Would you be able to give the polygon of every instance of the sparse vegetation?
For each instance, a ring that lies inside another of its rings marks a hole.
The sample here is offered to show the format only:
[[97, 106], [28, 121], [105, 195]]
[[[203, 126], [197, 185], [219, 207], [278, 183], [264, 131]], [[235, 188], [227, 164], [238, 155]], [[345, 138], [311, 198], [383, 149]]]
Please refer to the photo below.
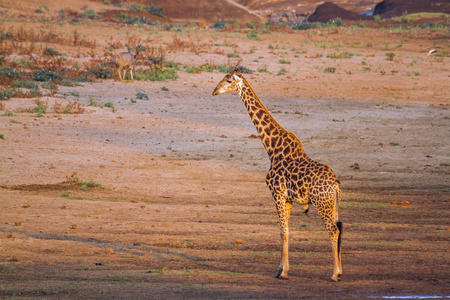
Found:
[[140, 92], [139, 91], [136, 95], [136, 99], [141, 100], [149, 100], [149, 98], [147, 94]]
[[285, 68], [282, 68], [278, 71], [277, 76], [286, 75], [287, 71]]
[[385, 54], [387, 60], [392, 61], [393, 61], [396, 55], [395, 53], [390, 52]]

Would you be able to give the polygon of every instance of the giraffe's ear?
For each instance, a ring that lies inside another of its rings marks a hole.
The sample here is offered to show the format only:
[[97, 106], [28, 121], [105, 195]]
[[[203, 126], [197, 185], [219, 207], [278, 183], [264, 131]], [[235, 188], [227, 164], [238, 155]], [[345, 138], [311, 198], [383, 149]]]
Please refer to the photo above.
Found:
[[233, 74], [233, 80], [236, 81], [240, 81], [241, 80], [241, 76], [237, 75], [238, 74]]

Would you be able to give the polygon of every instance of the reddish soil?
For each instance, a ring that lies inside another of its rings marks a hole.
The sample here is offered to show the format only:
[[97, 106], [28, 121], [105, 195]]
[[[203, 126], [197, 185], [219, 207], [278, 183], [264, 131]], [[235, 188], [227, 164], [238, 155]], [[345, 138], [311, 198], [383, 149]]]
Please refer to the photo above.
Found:
[[[0, 297], [8, 299], [25, 298], [63, 299], [136, 299], [157, 298], [180, 299], [217, 298], [356, 299], [424, 295], [450, 297], [449, 208], [450, 144], [448, 139], [450, 114], [448, 31], [412, 30], [397, 31], [352, 27], [291, 32], [258, 33], [259, 40], [248, 39], [246, 30], [227, 32], [188, 26], [180, 32], [166, 31], [144, 26], [126, 26], [100, 21], [70, 25], [26, 22], [8, 6], [9, 19], [2, 24], [9, 30], [34, 28], [70, 36], [76, 28], [86, 39], [98, 41], [96, 51], [104, 53], [111, 39], [124, 42], [128, 37], [141, 38], [165, 49], [165, 59], [187, 65], [240, 64], [256, 71], [245, 76], [278, 122], [297, 135], [311, 157], [332, 167], [342, 183], [343, 195], [340, 215], [344, 224], [342, 282], [331, 282], [332, 268], [331, 246], [324, 227], [314, 208], [307, 218], [296, 205], [291, 218], [290, 281], [275, 280], [280, 254], [280, 243], [278, 218], [264, 179], [269, 166], [269, 160], [240, 99], [235, 93], [211, 97], [212, 90], [224, 75], [218, 71], [193, 74], [181, 71], [176, 81], [157, 82], [105, 80], [73, 87], [59, 86], [56, 95], [39, 97], [50, 106], [42, 118], [33, 113], [6, 113], [36, 106], [33, 98], [15, 98], [0, 102], [4, 107], [0, 111], [0, 221]], [[41, 44], [63, 52], [69, 66], [91, 59], [89, 48]], [[58, 114], [51, 110], [55, 101], [65, 104], [78, 98], [85, 106], [84, 114]], [[112, 102], [116, 109], [86, 106], [92, 99], [101, 103]], [[170, 49], [176, 38], [196, 48]], [[139, 92], [147, 94], [150, 100], [129, 101]], [[429, 49], [437, 49], [439, 53], [426, 59]], [[239, 58], [228, 58], [227, 53], [237, 53]], [[25, 54], [7, 59], [28, 58]], [[386, 53], [395, 53], [391, 61]]]

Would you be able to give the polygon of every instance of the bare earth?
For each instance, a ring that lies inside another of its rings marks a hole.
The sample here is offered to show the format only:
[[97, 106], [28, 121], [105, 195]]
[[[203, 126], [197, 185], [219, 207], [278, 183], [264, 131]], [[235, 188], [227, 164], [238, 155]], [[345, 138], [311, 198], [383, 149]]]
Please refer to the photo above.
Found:
[[[85, 114], [55, 114], [50, 109], [41, 119], [31, 112], [4, 116], [5, 111], [34, 106], [34, 99], [10, 99], [0, 113], [0, 182], [0, 297], [60, 299], [229, 298], [358, 298], [421, 295], [450, 296], [449, 212], [450, 140], [449, 58], [445, 55], [425, 60], [428, 50], [449, 51], [449, 36], [444, 33], [383, 31], [361, 28], [322, 29], [304, 32], [260, 34], [260, 41], [247, 39], [247, 32], [217, 32], [211, 29], [188, 28], [181, 33], [126, 27], [128, 35], [142, 37], [164, 47], [171, 43], [174, 36], [199, 46], [196, 54], [188, 50], [167, 52], [166, 59], [188, 65], [237, 63], [227, 53], [238, 53], [245, 67], [256, 71], [245, 76], [279, 123], [297, 135], [311, 157], [332, 167], [342, 183], [343, 193], [341, 216], [344, 225], [342, 282], [331, 282], [332, 260], [330, 243], [322, 222], [314, 208], [306, 218], [295, 206], [291, 220], [290, 281], [275, 280], [280, 254], [278, 218], [264, 179], [269, 166], [269, 160], [239, 97], [231, 94], [212, 97], [211, 93], [224, 74], [217, 71], [192, 74], [181, 71], [176, 81], [156, 82], [106, 80], [75, 87], [59, 86], [56, 97], [40, 97], [51, 106], [56, 101], [74, 101], [73, 91], [78, 92], [80, 101], [87, 104], [91, 98], [101, 103], [112, 102], [117, 110], [87, 106]], [[125, 31], [112, 26], [86, 28], [83, 32], [105, 49], [110, 36], [125, 40]], [[327, 58], [328, 54], [350, 52], [356, 54], [346, 59]], [[138, 92], [148, 94], [149, 100], [130, 101]], [[71, 60], [79, 49], [60, 48]], [[54, 25], [56, 30], [71, 32], [71, 25]], [[95, 187], [84, 187], [73, 181], [100, 183]], [[394, 61], [388, 61], [385, 52], [395, 52]], [[324, 73], [325, 68], [336, 68], [335, 73]], [[258, 72], [257, 68], [266, 68], [270, 73]], [[287, 75], [276, 75], [284, 67]]]

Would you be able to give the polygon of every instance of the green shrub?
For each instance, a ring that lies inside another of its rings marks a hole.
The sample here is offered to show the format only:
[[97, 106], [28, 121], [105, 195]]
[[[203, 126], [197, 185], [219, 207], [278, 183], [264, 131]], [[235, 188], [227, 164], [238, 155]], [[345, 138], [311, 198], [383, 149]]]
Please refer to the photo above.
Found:
[[179, 63], [177, 63], [170, 61], [166, 61], [156, 64], [152, 64], [149, 69], [144, 69], [146, 70], [140, 69], [136, 70], [136, 77], [135, 75], [136, 80], [160, 81], [173, 80], [178, 78]]
[[350, 52], [342, 52], [344, 53], [336, 54], [331, 54], [327, 55], [327, 58], [338, 59], [348, 59], [354, 56], [354, 54]]
[[389, 53], [384, 54], [386, 55], [386, 59], [390, 61], [393, 61], [396, 55], [396, 54], [391, 52]]
[[235, 24], [236, 22], [236, 20], [225, 20], [223, 21], [215, 21], [217, 22], [213, 25], [209, 27], [212, 28], [221, 30], [224, 30], [227, 24]]
[[112, 78], [114, 73], [113, 72], [109, 67], [105, 67], [99, 66], [100, 67], [92, 68], [87, 70], [86, 73], [89, 76], [87, 77], [91, 76], [95, 77], [97, 79], [108, 79]]
[[32, 89], [39, 88], [39, 87], [34, 81], [22, 80], [15, 80], [11, 86], [11, 87], [16, 88], [23, 88]]
[[9, 67], [3, 67], [1, 68], [0, 69], [0, 79], [9, 78], [9, 79], [18, 78], [19, 76], [19, 72], [15, 71], [14, 71]]
[[331, 67], [326, 67], [328, 68], [325, 68], [324, 67], [323, 72], [328, 73], [335, 73], [336, 69], [337, 68]]
[[136, 99], [143, 100], [149, 100], [149, 99], [148, 95], [144, 93], [138, 92], [136, 95]]
[[42, 70], [37, 70], [33, 75], [35, 81], [39, 81], [44, 82], [52, 80], [53, 81], [61, 80], [62, 78], [60, 75], [52, 71]]
[[281, 68], [277, 74], [277, 76], [284, 75], [286, 75], [287, 71], [285, 68]]
[[342, 19], [338, 17], [339, 18], [335, 18], [327, 22], [326, 25], [327, 25], [331, 27], [339, 27], [343, 25], [343, 23]]
[[88, 10], [84, 10], [81, 12], [79, 12], [77, 13], [80, 18], [87, 19], [99, 19], [102, 17], [93, 10], [91, 9]]
[[256, 41], [262, 40], [258, 37], [257, 33], [259, 33], [255, 30], [252, 30], [248, 32], [247, 37], [249, 39], [254, 40], [258, 40]]
[[119, 21], [125, 24], [139, 24], [156, 25], [159, 23], [155, 22], [154, 22], [144, 17], [141, 17], [131, 16], [125, 13], [121, 12], [119, 15]]
[[237, 69], [238, 72], [245, 73], [253, 73], [253, 70], [250, 69], [243, 66], [236, 66], [238, 67], [233, 66], [223, 65], [219, 65], [217, 69], [221, 72], [224, 73], [229, 73], [231, 70], [236, 69]]
[[142, 9], [140, 5], [136, 3], [129, 5], [128, 8], [129, 10], [137, 12], [142, 12]]
[[4, 89], [2, 90], [0, 90], [0, 100], [8, 100], [15, 95], [15, 92], [10, 90]]
[[165, 15], [165, 13], [163, 9], [158, 7], [155, 5], [150, 5], [152, 6], [146, 5], [144, 8], [145, 10], [151, 14], [162, 17], [166, 16]]
[[305, 20], [306, 21], [301, 21], [293, 23], [291, 26], [292, 29], [297, 30], [305, 30], [314, 29], [318, 27], [317, 23], [312, 23]]

